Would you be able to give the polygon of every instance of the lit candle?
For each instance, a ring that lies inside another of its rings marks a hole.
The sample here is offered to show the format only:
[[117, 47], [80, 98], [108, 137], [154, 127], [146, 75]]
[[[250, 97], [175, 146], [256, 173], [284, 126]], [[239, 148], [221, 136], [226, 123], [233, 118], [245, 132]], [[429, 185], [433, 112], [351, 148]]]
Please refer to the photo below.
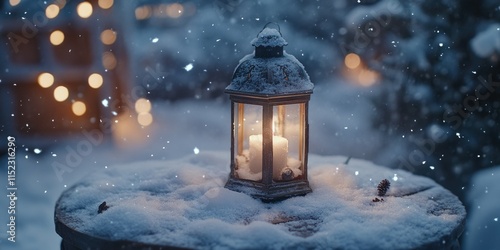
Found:
[[[277, 180], [281, 179], [281, 172], [283, 168], [287, 167], [288, 153], [288, 141], [286, 138], [279, 136], [273, 136], [273, 179]], [[262, 138], [262, 134], [257, 135], [252, 135], [249, 137], [250, 151], [249, 155], [250, 169], [251, 172], [256, 173], [262, 172], [262, 147], [263, 143]]]

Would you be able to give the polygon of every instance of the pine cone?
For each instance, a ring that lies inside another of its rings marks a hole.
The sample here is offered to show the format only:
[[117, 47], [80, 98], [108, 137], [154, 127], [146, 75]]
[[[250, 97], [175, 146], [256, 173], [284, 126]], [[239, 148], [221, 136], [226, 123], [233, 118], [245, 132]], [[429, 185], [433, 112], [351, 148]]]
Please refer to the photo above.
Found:
[[387, 179], [384, 179], [378, 184], [377, 188], [378, 192], [378, 196], [384, 196], [390, 187], [390, 183]]

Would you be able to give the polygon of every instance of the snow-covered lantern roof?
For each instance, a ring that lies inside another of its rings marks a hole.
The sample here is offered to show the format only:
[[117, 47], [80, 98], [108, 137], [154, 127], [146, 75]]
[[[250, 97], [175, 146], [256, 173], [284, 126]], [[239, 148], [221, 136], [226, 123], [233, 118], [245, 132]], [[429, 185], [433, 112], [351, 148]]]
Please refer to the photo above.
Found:
[[288, 44], [283, 38], [279, 30], [265, 27], [251, 43], [255, 48], [254, 53], [246, 56], [241, 60], [234, 73], [232, 81], [225, 91], [231, 99], [232, 122], [231, 151], [231, 171], [225, 188], [246, 193], [254, 197], [267, 201], [279, 200], [298, 195], [304, 195], [312, 191], [309, 185], [307, 176], [308, 134], [308, 105], [314, 86], [301, 63], [293, 56], [286, 53], [282, 48]]

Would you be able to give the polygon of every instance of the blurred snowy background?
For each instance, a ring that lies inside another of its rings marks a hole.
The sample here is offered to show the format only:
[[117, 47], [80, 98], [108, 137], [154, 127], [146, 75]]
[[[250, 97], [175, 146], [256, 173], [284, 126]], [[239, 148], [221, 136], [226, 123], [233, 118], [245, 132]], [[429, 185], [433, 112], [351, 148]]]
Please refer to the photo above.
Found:
[[[491, 248], [500, 243], [497, 236], [500, 231], [500, 191], [498, 167], [500, 163], [500, 63], [500, 4], [493, 0], [474, 1], [426, 0], [373, 0], [299, 1], [290, 2], [229, 0], [201, 1], [120, 1], [106, 0], [72, 1], [59, 0], [49, 1], [6, 0], [0, 2], [0, 123], [1, 181], [7, 188], [7, 136], [16, 137], [16, 171], [17, 197], [16, 244], [8, 242], [6, 232], [0, 239], [1, 249], [57, 249], [60, 241], [53, 224], [53, 209], [58, 196], [87, 173], [125, 162], [153, 159], [171, 159], [205, 150], [224, 150], [229, 152], [230, 119], [228, 98], [223, 93], [239, 60], [254, 50], [249, 43], [269, 21], [278, 22], [289, 45], [284, 49], [301, 61], [316, 86], [310, 105], [310, 153], [321, 155], [342, 155], [365, 159], [392, 168], [401, 168], [433, 179], [458, 196], [466, 205], [469, 217], [462, 241], [463, 248]], [[8, 197], [0, 198], [0, 222], [8, 224]]]

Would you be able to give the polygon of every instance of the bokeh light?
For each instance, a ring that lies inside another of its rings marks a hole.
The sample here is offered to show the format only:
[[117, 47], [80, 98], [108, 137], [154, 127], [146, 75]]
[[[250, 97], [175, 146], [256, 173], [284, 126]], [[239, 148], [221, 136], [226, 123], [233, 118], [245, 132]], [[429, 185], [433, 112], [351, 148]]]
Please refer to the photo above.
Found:
[[100, 38], [103, 44], [108, 45], [109, 45], [113, 44], [116, 40], [116, 32], [110, 29], [108, 29], [103, 31], [102, 31], [100, 35]]
[[140, 113], [139, 115], [138, 113], [137, 119], [138, 123], [143, 126], [148, 126], [153, 122], [153, 118], [151, 114], [149, 113]]
[[344, 61], [347, 68], [351, 69], [355, 69], [359, 67], [361, 63], [361, 59], [360, 58], [357, 54], [353, 53], [349, 53], [351, 54], [346, 55], [345, 60], [346, 61]]
[[361, 71], [358, 76], [358, 81], [361, 86], [369, 87], [376, 83], [378, 79], [378, 74], [374, 71], [366, 69], [365, 69]]
[[112, 0], [98, 0], [98, 4], [100, 8], [104, 9], [108, 9], [112, 7], [114, 3], [114, 1]]
[[50, 4], [49, 7], [48, 5], [45, 11], [45, 14], [47, 18], [52, 19], [56, 17], [59, 13], [60, 9], [58, 5], [54, 4]]
[[69, 96], [69, 92], [67, 88], [63, 86], [58, 86], [58, 87], [54, 89], [54, 97], [56, 101], [61, 102], [65, 101], [68, 97]]
[[111, 52], [104, 52], [102, 58], [102, 63], [105, 69], [111, 70], [115, 68], [117, 63], [117, 61], [113, 53]]
[[97, 89], [101, 87], [103, 83], [103, 78], [100, 74], [96, 73], [92, 73], [88, 78], [88, 82], [89, 86], [95, 89]]
[[16, 6], [22, 1], [20, 0], [9, 0], [9, 4], [14, 7], [15, 6]]
[[137, 20], [142, 20], [147, 19], [151, 17], [152, 10], [150, 6], [140, 6], [142, 7], [137, 7], [135, 10], [135, 16]]
[[136, 112], [140, 114], [141, 113], [145, 113], [150, 112], [151, 108], [151, 102], [148, 100], [144, 98], [139, 98], [135, 103], [135, 108]]
[[55, 3], [56, 4], [59, 6], [59, 9], [65, 8], [64, 7], [66, 4], [66, 0], [56, 0]]
[[91, 16], [93, 11], [92, 5], [88, 2], [81, 2], [77, 7], [77, 11], [78, 15], [82, 18], [87, 18]]
[[41, 73], [38, 77], [38, 83], [41, 87], [46, 88], [47, 88], [53, 85], [54, 81], [54, 77], [52, 74], [45, 72], [43, 73]]
[[80, 116], [82, 116], [86, 111], [86, 104], [81, 101], [77, 101], [72, 104], [72, 111], [75, 115]]
[[65, 38], [65, 37], [63, 32], [59, 30], [54, 30], [50, 35], [50, 42], [55, 46], [62, 44]]
[[178, 3], [174, 3], [167, 6], [166, 11], [167, 15], [172, 18], [176, 18], [180, 17], [183, 13], [184, 9], [183, 5], [182, 5]]

